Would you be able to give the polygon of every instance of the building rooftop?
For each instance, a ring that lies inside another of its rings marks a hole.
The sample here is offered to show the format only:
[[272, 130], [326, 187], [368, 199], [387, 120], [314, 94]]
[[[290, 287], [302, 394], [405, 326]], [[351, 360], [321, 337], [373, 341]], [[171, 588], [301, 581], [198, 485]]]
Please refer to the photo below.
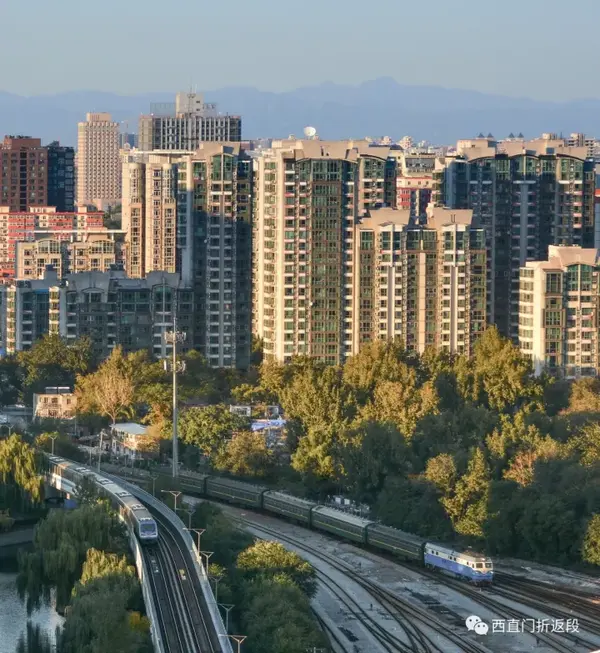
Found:
[[584, 248], [577, 246], [559, 246], [549, 245], [548, 261], [531, 261], [526, 263], [524, 267], [529, 268], [547, 270], [562, 270], [572, 265], [576, 265], [581, 264], [595, 267], [600, 265], [600, 251], [594, 248]]
[[136, 423], [117, 423], [112, 426], [113, 430], [129, 434], [134, 436], [141, 435], [145, 435], [147, 432], [147, 427]]

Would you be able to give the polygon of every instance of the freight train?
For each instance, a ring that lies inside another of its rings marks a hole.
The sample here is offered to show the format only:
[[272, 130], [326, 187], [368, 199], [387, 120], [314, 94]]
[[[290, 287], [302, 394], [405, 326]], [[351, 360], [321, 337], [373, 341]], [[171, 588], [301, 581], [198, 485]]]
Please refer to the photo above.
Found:
[[95, 485], [100, 496], [106, 498], [114, 509], [118, 511], [124, 520], [134, 531], [142, 545], [152, 545], [158, 541], [158, 531], [156, 522], [146, 507], [132, 494], [106, 477], [96, 473], [89, 467], [80, 464], [57, 456], [47, 455], [48, 473], [68, 480], [74, 485], [79, 485], [84, 478], [90, 479]]
[[429, 541], [421, 537], [390, 527], [329, 507], [260, 486], [224, 478], [201, 474], [187, 475], [183, 473], [179, 479], [180, 489], [185, 492], [198, 494], [222, 501], [274, 514], [313, 529], [335, 535], [343, 539], [383, 551], [434, 570], [438, 570], [478, 585], [491, 584], [493, 580], [493, 564], [491, 559], [469, 550], [459, 550]]

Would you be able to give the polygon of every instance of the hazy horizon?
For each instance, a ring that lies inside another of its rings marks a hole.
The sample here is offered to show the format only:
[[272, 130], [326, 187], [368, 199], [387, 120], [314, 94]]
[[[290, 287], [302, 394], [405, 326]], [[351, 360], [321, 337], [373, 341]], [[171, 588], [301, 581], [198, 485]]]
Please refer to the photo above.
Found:
[[342, 8], [315, 0], [305, 0], [300, 9], [274, 0], [258, 0], [252, 3], [231, 0], [225, 5], [198, 3], [194, 0], [181, 0], [171, 12], [159, 0], [105, 0], [101, 6], [67, 0], [50, 5], [40, 0], [18, 3], [0, 0], [0, 20], [5, 27], [0, 45], [0, 54], [12, 63], [3, 70], [1, 87], [8, 92], [29, 97], [85, 89], [132, 95], [155, 92], [158, 88], [187, 89], [212, 89], [247, 86], [278, 93], [330, 81], [344, 85], [389, 75], [405, 85], [435, 86], [522, 98], [563, 101], [591, 98], [600, 79], [595, 50], [595, 27], [600, 17], [600, 4], [593, 0], [575, 0], [568, 4], [571, 23], [560, 0], [508, 0], [498, 5], [471, 0], [431, 0], [425, 5], [382, 0], [373, 11], [357, 0], [348, 0]]

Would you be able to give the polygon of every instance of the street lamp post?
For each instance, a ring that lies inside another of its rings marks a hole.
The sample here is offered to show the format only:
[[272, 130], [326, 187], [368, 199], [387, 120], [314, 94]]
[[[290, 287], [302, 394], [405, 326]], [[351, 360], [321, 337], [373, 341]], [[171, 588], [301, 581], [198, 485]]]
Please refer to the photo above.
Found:
[[230, 638], [237, 643], [237, 653], [241, 653], [241, 645], [247, 638], [247, 636], [236, 635], [232, 635], [228, 634], [226, 635], [218, 635], [221, 637], [228, 637]]
[[[179, 471], [178, 448], [178, 438], [177, 425], [178, 417], [177, 394], [177, 374], [185, 371], [185, 361], [177, 361], [177, 344], [185, 341], [187, 334], [176, 330], [176, 323], [175, 308], [173, 308], [173, 330], [164, 333], [165, 342], [172, 344], [172, 358], [171, 365], [173, 377], [173, 413], [172, 450], [173, 467], [172, 474], [174, 478], [178, 476]], [[167, 358], [165, 360], [165, 369], [168, 368]]]
[[166, 493], [171, 494], [174, 498], [174, 511], [177, 512], [177, 501], [178, 497], [182, 494], [181, 491], [161, 490], [162, 493]]
[[184, 509], [184, 512], [186, 512], [188, 516], [188, 530], [191, 530], [191, 522], [192, 516], [195, 512], [195, 509], [188, 507]]
[[231, 611], [235, 606], [236, 605], [230, 604], [217, 604], [225, 610], [226, 616], [226, 624], [225, 622], [226, 633], [228, 633], [229, 627], [229, 615]]
[[54, 443], [58, 436], [57, 432], [56, 434], [49, 434], [49, 438], [50, 437], [52, 441], [51, 450], [51, 455], [54, 455]]
[[159, 477], [159, 475], [157, 474], [151, 474], [150, 476], [152, 483], [152, 495], [155, 496], [155, 485], [156, 481]]
[[210, 557], [215, 553], [213, 552], [206, 552], [200, 551], [201, 555], [205, 556], [206, 558], [206, 573], [208, 576], [209, 562]]
[[215, 576], [209, 576], [209, 579], [212, 579], [215, 583], [215, 602], [219, 603], [218, 602], [218, 588], [221, 577]]
[[206, 532], [206, 529], [188, 528], [184, 530], [186, 530], [190, 532], [195, 532], [197, 535], [197, 547], [198, 555], [200, 555], [201, 551], [200, 545], [201, 541], [201, 535]]
[[98, 458], [97, 465], [98, 472], [100, 472], [102, 454], [103, 440], [104, 431], [102, 428], [100, 431], [100, 442]]

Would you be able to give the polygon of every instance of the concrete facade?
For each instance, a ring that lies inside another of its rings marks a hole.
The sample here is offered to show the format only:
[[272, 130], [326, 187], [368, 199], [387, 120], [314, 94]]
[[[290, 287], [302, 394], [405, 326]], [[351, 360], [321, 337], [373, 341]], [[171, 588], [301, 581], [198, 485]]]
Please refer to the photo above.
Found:
[[598, 250], [575, 247], [562, 247], [550, 246], [548, 260], [529, 262], [520, 269], [519, 345], [521, 352], [531, 359], [536, 376], [545, 371], [567, 378], [578, 378], [584, 376], [598, 376], [600, 372], [599, 339], [600, 311], [600, 262]]
[[78, 126], [77, 173], [77, 205], [82, 206], [93, 205], [99, 210], [104, 210], [121, 202], [121, 164], [119, 152], [119, 123], [112, 121], [110, 113], [88, 113], [85, 122], [80, 122]]

